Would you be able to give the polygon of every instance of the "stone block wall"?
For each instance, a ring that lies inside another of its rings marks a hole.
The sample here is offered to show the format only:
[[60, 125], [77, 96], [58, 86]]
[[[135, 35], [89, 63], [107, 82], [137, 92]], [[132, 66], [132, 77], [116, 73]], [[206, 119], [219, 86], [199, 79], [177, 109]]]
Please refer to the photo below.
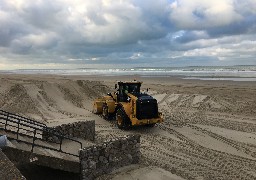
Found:
[[81, 149], [79, 152], [81, 168], [81, 180], [89, 180], [94, 179], [99, 176], [110, 172], [115, 169], [131, 164], [135, 164], [139, 162], [140, 152], [140, 135], [131, 135], [121, 138], [113, 139], [98, 145], [85, 148]]
[[59, 140], [57, 136], [54, 136], [52, 132], [72, 138], [72, 137], [76, 137], [88, 140], [94, 141], [95, 135], [95, 121], [91, 120], [93, 121], [81, 121], [67, 124], [63, 124], [59, 126], [51, 127], [51, 130], [47, 132], [45, 130], [43, 133], [42, 138], [50, 142], [59, 142]]
[[0, 179], [3, 180], [24, 180], [26, 179], [14, 165], [7, 157], [2, 151], [0, 148]]

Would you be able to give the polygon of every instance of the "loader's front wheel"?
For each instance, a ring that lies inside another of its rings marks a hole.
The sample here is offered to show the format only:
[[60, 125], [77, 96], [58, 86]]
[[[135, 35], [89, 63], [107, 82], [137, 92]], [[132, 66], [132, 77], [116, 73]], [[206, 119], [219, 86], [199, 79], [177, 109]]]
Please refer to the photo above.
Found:
[[102, 114], [104, 118], [104, 119], [109, 120], [110, 119], [110, 115], [108, 111], [108, 107], [107, 104], [103, 104], [102, 110]]
[[95, 114], [99, 114], [98, 113], [97, 105], [95, 103], [93, 106], [93, 111], [91, 111]]
[[121, 108], [122, 109], [118, 109], [116, 115], [116, 122], [119, 129], [124, 129], [126, 130], [130, 128], [131, 126], [130, 120], [129, 119], [124, 110]]

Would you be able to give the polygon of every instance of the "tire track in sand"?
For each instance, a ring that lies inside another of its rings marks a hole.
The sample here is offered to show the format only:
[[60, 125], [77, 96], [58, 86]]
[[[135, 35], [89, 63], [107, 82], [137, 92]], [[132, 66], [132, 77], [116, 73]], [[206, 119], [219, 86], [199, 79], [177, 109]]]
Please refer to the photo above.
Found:
[[[173, 140], [170, 142], [172, 143], [162, 142], [161, 137], [157, 143], [155, 136], [153, 141], [152, 138], [145, 138], [150, 142], [155, 142], [151, 145], [151, 149], [149, 148], [142, 149], [143, 154], [144, 154], [149, 158], [146, 158], [149, 162], [167, 169], [171, 169], [175, 171], [179, 175], [187, 179], [194, 179], [202, 177], [206, 179], [255, 179], [255, 174], [256, 162], [252, 160], [214, 150], [203, 147], [171, 128], [167, 127], [163, 125], [158, 125], [159, 128], [165, 131], [178, 137], [182, 141], [180, 142]], [[177, 158], [177, 154], [182, 157], [183, 156], [185, 158]], [[161, 158], [158, 159], [158, 153]], [[168, 155], [164, 153], [168, 151]], [[170, 165], [171, 162], [174, 165]]]

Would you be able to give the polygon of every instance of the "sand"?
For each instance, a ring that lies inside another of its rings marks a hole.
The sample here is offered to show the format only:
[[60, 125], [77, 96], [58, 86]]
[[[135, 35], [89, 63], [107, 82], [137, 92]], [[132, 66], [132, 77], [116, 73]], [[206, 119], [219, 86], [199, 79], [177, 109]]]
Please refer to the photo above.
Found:
[[[256, 82], [212, 81], [187, 80], [177, 77], [154, 77], [124, 76], [120, 77], [76, 76], [30, 75], [0, 74], [0, 108], [9, 111], [30, 117], [42, 122], [53, 125], [87, 119], [96, 121], [96, 141], [100, 142], [108, 138], [112, 138], [134, 133], [141, 135], [141, 160], [139, 167], [135, 166], [128, 167], [104, 176], [98, 179], [256, 179]], [[106, 121], [96, 115], [92, 114], [92, 100], [112, 91], [116, 80], [131, 80], [136, 79], [144, 82], [142, 89], [150, 88], [148, 93], [152, 95], [158, 100], [159, 108], [164, 114], [165, 122], [153, 128], [140, 127], [127, 131], [123, 131], [117, 128], [114, 121]]]

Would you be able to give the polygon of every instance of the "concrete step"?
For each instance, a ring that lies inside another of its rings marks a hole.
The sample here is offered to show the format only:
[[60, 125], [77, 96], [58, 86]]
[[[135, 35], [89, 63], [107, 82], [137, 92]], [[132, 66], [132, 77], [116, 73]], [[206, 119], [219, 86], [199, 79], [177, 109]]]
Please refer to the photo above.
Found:
[[[16, 115], [5, 112], [0, 110], [0, 128], [5, 128], [10, 131], [0, 130], [0, 135], [6, 135], [8, 140], [7, 145], [3, 149], [3, 151], [8, 158], [12, 161], [19, 164], [24, 164], [31, 163], [52, 168], [67, 171], [79, 173], [80, 169], [80, 165], [78, 155], [78, 150], [82, 147], [76, 147], [76, 145], [65, 142], [63, 144], [62, 150], [68, 151], [68, 153], [77, 155], [78, 156], [69, 155], [66, 153], [57, 151], [61, 149], [59, 144], [51, 143], [42, 140], [41, 130], [39, 129], [45, 128], [43, 124], [39, 124], [38, 122]], [[38, 133], [35, 136], [39, 139], [33, 139], [34, 132]], [[28, 136], [21, 135], [21, 133], [26, 135]], [[45, 147], [39, 147], [43, 145]], [[71, 152], [67, 150], [72, 150]], [[35, 146], [31, 145], [34, 144]]]
[[[25, 136], [20, 135], [18, 136], [18, 140], [14, 140], [9, 139], [8, 147], [14, 147], [23, 150], [27, 151], [31, 151], [32, 147], [32, 145], [22, 142], [18, 141], [19, 140], [25, 141], [26, 142], [33, 143], [33, 138]], [[67, 157], [65, 153], [63, 153], [45, 148], [35, 146], [34, 149], [35, 152], [40, 154], [58, 157], [59, 158], [63, 157]], [[78, 151], [81, 147], [76, 143], [71, 141], [63, 141], [62, 148], [63, 151], [68, 152], [72, 154], [78, 155]], [[58, 150], [60, 147], [60, 145], [55, 143], [50, 143], [39, 139], [35, 139], [35, 144]], [[17, 138], [17, 135], [14, 133], [2, 131], [0, 131], [0, 134], [4, 134], [7, 135], [7, 138]], [[75, 160], [79, 158], [73, 157], [72, 156], [67, 159]]]
[[[7, 147], [4, 148], [3, 151], [9, 159], [15, 163], [22, 164], [31, 163], [43, 166], [49, 167], [54, 169], [58, 169], [71, 172], [79, 173], [80, 169], [80, 167], [79, 158], [74, 156], [69, 155], [59, 152], [48, 149], [38, 147], [34, 147], [34, 149], [32, 153], [31, 151], [32, 145], [29, 145], [23, 142], [20, 142], [16, 140], [8, 140], [7, 143]], [[53, 147], [45, 142], [41, 141], [43, 142], [38, 142], [42, 145], [45, 145]], [[7, 137], [8, 139], [8, 133], [6, 133]], [[24, 140], [28, 137], [26, 137], [22, 139]]]
[[[15, 164], [23, 165], [30, 164], [34, 164], [38, 165], [52, 168], [70, 172], [79, 173], [80, 171], [80, 163], [77, 157], [77, 161], [72, 160], [68, 160], [68, 158], [63, 158], [66, 157], [60, 154], [62, 153], [59, 153], [59, 158], [57, 154], [58, 153], [52, 152], [49, 150], [42, 150], [45, 152], [41, 153], [43, 152], [38, 153], [38, 151], [34, 152], [23, 150], [19, 148], [15, 148], [7, 146], [3, 149], [2, 150], [7, 157]], [[44, 155], [47, 154], [49, 154], [48, 155]]]

